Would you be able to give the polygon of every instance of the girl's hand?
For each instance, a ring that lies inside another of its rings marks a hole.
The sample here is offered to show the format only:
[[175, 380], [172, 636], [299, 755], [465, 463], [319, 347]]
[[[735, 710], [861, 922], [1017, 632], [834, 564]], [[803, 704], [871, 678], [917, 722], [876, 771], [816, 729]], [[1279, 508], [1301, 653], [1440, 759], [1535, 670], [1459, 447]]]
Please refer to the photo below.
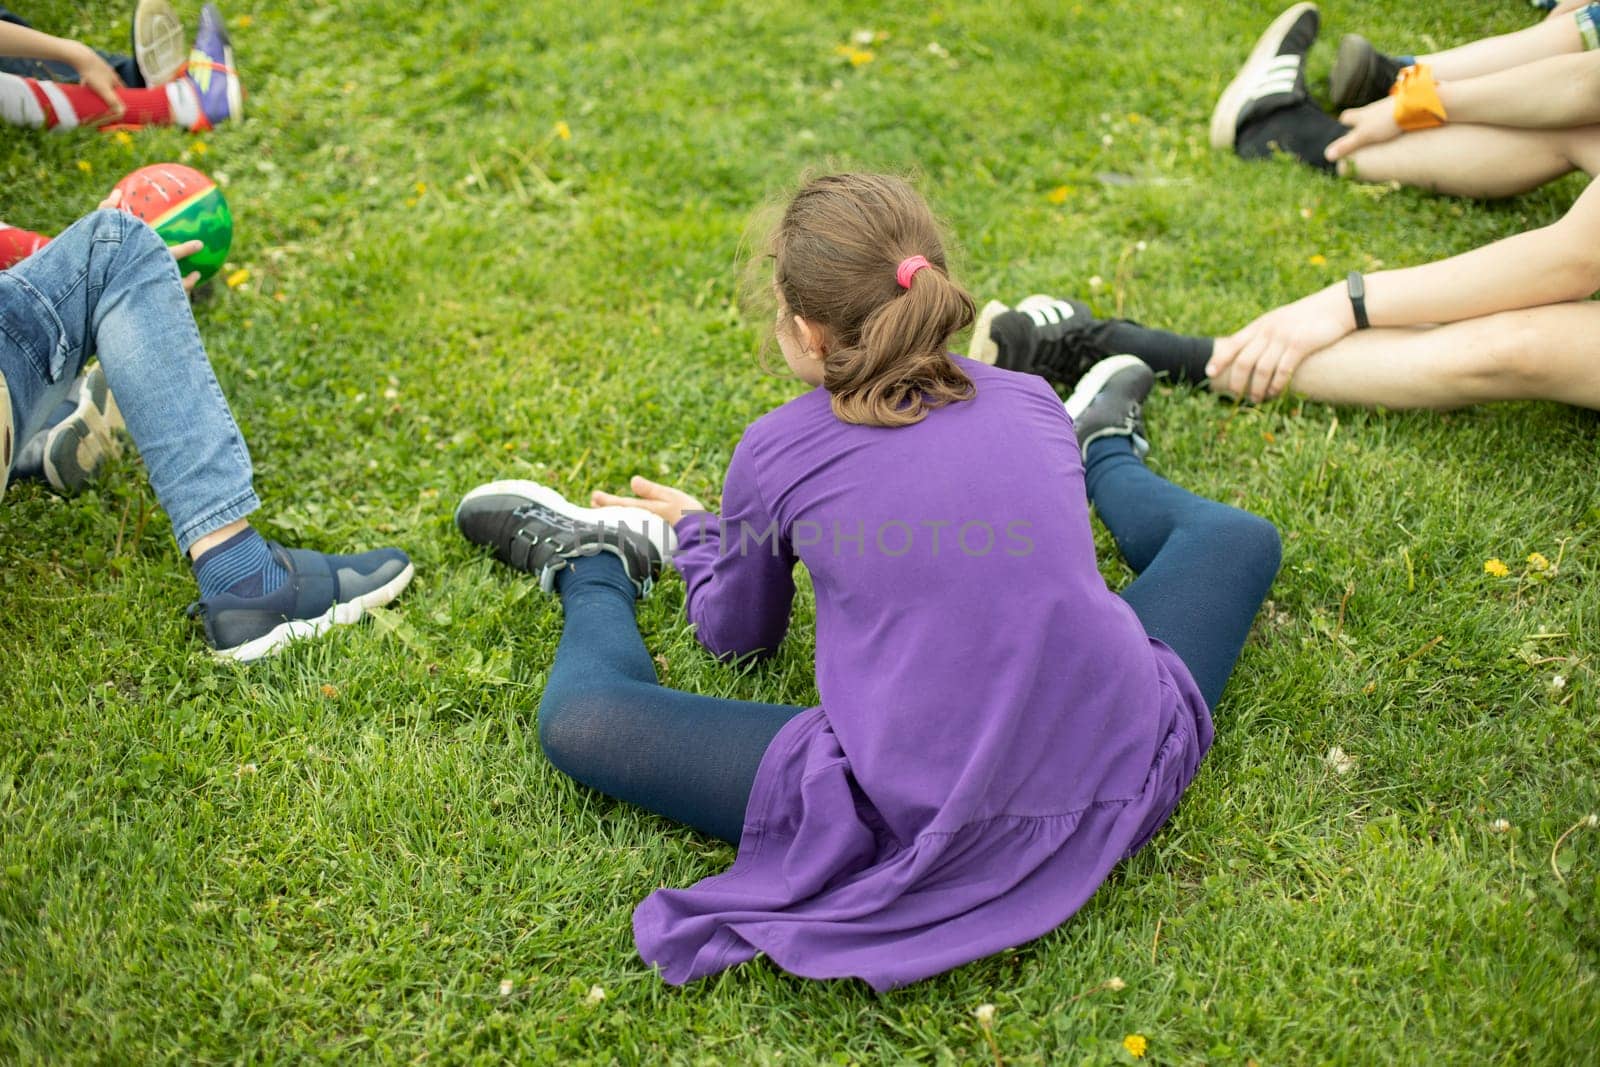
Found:
[[591, 507], [624, 506], [641, 508], [660, 516], [670, 525], [676, 525], [686, 512], [707, 510], [699, 500], [680, 490], [653, 482], [640, 476], [634, 476], [630, 481], [630, 487], [637, 497], [624, 497], [597, 490], [591, 494]]
[[108, 109], [107, 113], [94, 121], [93, 126], [101, 126], [114, 123], [121, 119], [126, 111], [124, 105], [116, 90], [125, 88], [124, 83], [110, 65], [91, 49], [80, 44], [72, 50], [70, 64], [77, 71], [81, 84], [90, 89], [105, 103]]
[[1343, 286], [1338, 284], [1262, 315], [1237, 333], [1215, 340], [1213, 355], [1206, 368], [1212, 389], [1257, 402], [1278, 395], [1288, 384], [1296, 367], [1309, 355], [1332, 344], [1355, 329], [1354, 313]]
[[1346, 110], [1338, 116], [1341, 123], [1352, 128], [1349, 132], [1330, 143], [1325, 151], [1325, 157], [1330, 161], [1337, 161], [1366, 146], [1386, 142], [1399, 136], [1402, 132], [1394, 116], [1394, 104], [1391, 98], [1385, 97], [1361, 107]]

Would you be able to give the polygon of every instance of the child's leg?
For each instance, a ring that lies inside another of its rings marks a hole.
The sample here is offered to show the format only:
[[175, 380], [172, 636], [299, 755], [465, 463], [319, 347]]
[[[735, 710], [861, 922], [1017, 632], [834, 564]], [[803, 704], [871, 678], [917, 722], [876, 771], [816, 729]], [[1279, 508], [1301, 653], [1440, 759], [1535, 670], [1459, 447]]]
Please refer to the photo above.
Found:
[[1138, 459], [1127, 437], [1106, 437], [1091, 443], [1087, 453], [1088, 495], [1128, 563], [1140, 576], [1121, 593], [1142, 620], [1148, 634], [1167, 644], [1185, 661], [1210, 706], [1216, 706], [1256, 614], [1277, 572], [1282, 548], [1273, 524], [1255, 515], [1192, 494], [1153, 473]]
[[1448, 124], [1435, 128], [1411, 132], [1393, 140], [1362, 147], [1338, 163], [1339, 174], [1368, 182], [1396, 181], [1404, 185], [1457, 196], [1492, 198], [1519, 195], [1579, 168], [1593, 174], [1600, 166], [1600, 125], [1555, 129], [1518, 129], [1467, 124]]
[[8, 268], [44, 246], [50, 240], [46, 235], [26, 230], [0, 222], [0, 270]]
[[696, 695], [659, 686], [652, 660], [638, 632], [634, 614], [635, 591], [618, 558], [605, 553], [577, 560], [556, 577], [565, 613], [564, 629], [539, 709], [540, 744], [553, 766], [588, 786], [733, 843], [739, 840], [752, 784], [763, 755], [782, 726], [803, 709]]
[[[0, 73], [0, 123], [31, 128], [66, 129], [92, 124], [106, 115], [109, 109], [100, 96], [86, 86], [38, 80]], [[126, 109], [118, 123], [130, 125], [178, 125], [187, 129], [206, 128], [199, 98], [190, 79], [180, 78], [164, 86], [152, 89], [121, 89], [116, 92]]]
[[100, 210], [73, 225], [37, 253], [0, 275], [0, 348], [7, 348], [6, 374], [16, 361], [32, 370], [28, 411], [21, 410], [20, 443], [36, 432], [91, 356], [97, 353], [130, 433], [145, 463], [149, 480], [169, 518], [181, 549], [186, 552], [196, 540], [241, 519], [258, 507], [248, 450], [208, 363], [175, 262], [163, 241], [144, 223], [121, 211]]
[[1444, 409], [1497, 400], [1535, 399], [1555, 401], [1600, 410], [1600, 377], [1594, 370], [1600, 363], [1600, 302], [1583, 300], [1509, 311], [1424, 329], [1384, 328], [1357, 331], [1308, 357], [1295, 371], [1289, 387], [1294, 393], [1327, 403]]

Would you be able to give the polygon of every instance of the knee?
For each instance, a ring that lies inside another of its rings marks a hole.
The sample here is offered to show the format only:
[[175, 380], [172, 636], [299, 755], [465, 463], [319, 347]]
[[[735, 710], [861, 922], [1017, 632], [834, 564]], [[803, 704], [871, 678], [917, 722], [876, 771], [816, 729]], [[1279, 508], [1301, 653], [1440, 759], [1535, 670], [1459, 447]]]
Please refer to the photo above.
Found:
[[1230, 507], [1219, 520], [1217, 538], [1224, 558], [1234, 561], [1240, 572], [1240, 577], [1259, 576], [1263, 595], [1277, 574], [1282, 558], [1282, 539], [1276, 526], [1270, 521], [1256, 514]]
[[569, 776], [583, 781], [589, 778], [588, 770], [603, 756], [607, 745], [613, 740], [614, 731], [609, 724], [616, 718], [616, 713], [627, 697], [609, 685], [582, 687], [565, 686], [547, 690], [538, 708], [538, 734], [541, 751], [553, 766]]
[[1516, 395], [1543, 384], [1549, 373], [1548, 349], [1550, 337], [1533, 310], [1505, 312], [1486, 317], [1483, 321], [1485, 328], [1477, 343], [1468, 349], [1461, 368], [1467, 377], [1485, 386], [1489, 395], [1498, 395], [1510, 386]]

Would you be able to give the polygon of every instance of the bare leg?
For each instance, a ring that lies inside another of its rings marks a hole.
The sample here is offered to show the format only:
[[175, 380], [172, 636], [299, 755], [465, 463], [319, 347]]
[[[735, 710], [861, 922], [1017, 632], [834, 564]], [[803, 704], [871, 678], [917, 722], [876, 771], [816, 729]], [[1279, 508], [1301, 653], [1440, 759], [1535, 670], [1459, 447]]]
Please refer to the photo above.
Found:
[[1554, 17], [1522, 30], [1500, 36], [1482, 39], [1434, 54], [1417, 57], [1418, 61], [1432, 65], [1436, 79], [1441, 81], [1458, 80], [1495, 72], [1551, 56], [1581, 51], [1583, 43], [1574, 18], [1571, 14], [1564, 17]]
[[1444, 409], [1492, 400], [1545, 399], [1600, 410], [1600, 302], [1578, 301], [1496, 314], [1431, 328], [1374, 329], [1356, 332], [1304, 360], [1290, 383], [1293, 391], [1313, 400], [1342, 404]]
[[1576, 169], [1595, 174], [1600, 168], [1600, 125], [1551, 130], [1516, 129], [1474, 125], [1450, 125], [1413, 132], [1391, 141], [1365, 147], [1339, 163], [1339, 174], [1377, 183], [1389, 181], [1451, 195], [1491, 198], [1519, 195]]

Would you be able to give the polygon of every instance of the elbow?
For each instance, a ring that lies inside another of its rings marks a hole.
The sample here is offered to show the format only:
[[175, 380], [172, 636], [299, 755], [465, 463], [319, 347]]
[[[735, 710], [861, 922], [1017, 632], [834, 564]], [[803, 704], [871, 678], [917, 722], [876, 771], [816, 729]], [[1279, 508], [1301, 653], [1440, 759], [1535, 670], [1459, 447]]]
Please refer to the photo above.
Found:
[[720, 634], [713, 628], [703, 623], [696, 623], [696, 636], [702, 647], [716, 659], [727, 664], [758, 661], [769, 658], [775, 654], [784, 636], [784, 630], [763, 634], [755, 631], [736, 634]]

